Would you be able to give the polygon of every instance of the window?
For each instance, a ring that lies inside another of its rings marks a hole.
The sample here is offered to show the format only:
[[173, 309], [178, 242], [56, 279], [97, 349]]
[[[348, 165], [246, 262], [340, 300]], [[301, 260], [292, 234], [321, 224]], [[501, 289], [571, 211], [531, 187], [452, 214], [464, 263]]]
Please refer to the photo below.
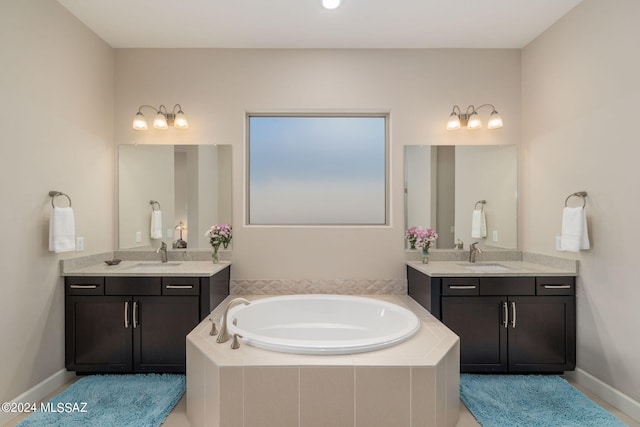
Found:
[[387, 220], [387, 115], [374, 115], [291, 116], [273, 115], [248, 115], [248, 184], [248, 223], [264, 225], [385, 225]]

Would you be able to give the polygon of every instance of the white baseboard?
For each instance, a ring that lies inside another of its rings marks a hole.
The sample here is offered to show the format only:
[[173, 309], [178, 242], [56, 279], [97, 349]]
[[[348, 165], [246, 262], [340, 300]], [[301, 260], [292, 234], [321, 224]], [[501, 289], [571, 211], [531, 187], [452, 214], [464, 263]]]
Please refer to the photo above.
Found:
[[640, 402], [634, 400], [628, 396], [581, 369], [577, 368], [572, 372], [566, 372], [565, 375], [573, 380], [577, 384], [592, 392], [605, 401], [640, 423]]
[[[45, 397], [53, 392], [58, 388], [69, 382], [75, 377], [75, 373], [62, 369], [34, 386], [11, 401], [11, 403], [30, 403], [42, 401]], [[0, 411], [0, 425], [3, 425], [19, 415], [19, 413], [6, 413]]]

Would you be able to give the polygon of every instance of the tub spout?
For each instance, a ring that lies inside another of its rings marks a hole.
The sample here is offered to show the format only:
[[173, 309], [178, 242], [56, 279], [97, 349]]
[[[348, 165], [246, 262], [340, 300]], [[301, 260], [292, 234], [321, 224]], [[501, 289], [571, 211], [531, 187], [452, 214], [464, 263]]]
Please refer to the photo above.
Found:
[[235, 298], [230, 301], [225, 308], [220, 324], [220, 330], [216, 340], [217, 343], [223, 343], [229, 340], [229, 337], [227, 325], [227, 317], [229, 309], [235, 304], [242, 303], [248, 306], [251, 302], [243, 298]]

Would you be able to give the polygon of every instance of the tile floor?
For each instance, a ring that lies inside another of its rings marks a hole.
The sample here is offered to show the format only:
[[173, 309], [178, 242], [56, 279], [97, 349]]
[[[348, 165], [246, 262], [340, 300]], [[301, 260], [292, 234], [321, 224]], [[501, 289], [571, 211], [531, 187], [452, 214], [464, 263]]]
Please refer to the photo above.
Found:
[[[186, 414], [186, 398], [183, 396], [166, 420], [162, 427], [190, 427]], [[636, 422], [631, 418], [600, 399], [596, 396], [573, 383], [572, 384], [600, 405], [609, 411], [630, 427], [640, 427], [640, 422]], [[480, 425], [475, 420], [473, 416], [461, 402], [460, 405], [460, 418], [457, 427], [475, 427]], [[26, 417], [26, 414], [15, 418], [2, 427], [13, 427], [22, 419]], [[73, 382], [73, 381], [53, 392], [49, 397], [51, 397], [61, 392]]]

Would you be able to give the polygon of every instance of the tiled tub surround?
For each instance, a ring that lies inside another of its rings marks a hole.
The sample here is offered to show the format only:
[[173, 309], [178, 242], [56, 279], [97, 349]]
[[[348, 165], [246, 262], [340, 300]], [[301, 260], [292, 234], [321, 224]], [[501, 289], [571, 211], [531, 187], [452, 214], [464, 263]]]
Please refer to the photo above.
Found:
[[[192, 426], [257, 427], [319, 427], [334, 426], [365, 427], [456, 426], [459, 414], [459, 338], [407, 295], [369, 296], [403, 306], [414, 312], [422, 323], [417, 334], [407, 341], [393, 347], [371, 352], [351, 355], [317, 356], [280, 353], [243, 345], [237, 350], [230, 349], [230, 342], [218, 345], [210, 334], [211, 322], [206, 319], [187, 336], [187, 413]], [[229, 298], [211, 313], [217, 322]], [[263, 296], [245, 296], [251, 300]]]

